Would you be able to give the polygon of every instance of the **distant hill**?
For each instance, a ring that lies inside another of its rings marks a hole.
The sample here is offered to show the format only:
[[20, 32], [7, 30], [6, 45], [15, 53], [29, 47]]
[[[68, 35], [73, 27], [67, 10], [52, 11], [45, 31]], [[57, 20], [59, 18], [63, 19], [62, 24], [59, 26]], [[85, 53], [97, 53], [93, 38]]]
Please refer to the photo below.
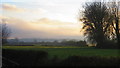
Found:
[[[39, 42], [51, 42], [56, 41], [60, 42], [64, 40], [76, 40], [76, 41], [81, 39], [41, 39], [29, 38], [25, 38], [23, 39], [18, 39], [20, 43], [21, 42], [36, 42], [34, 41]], [[14, 42], [16, 40], [14, 39], [8, 39], [8, 42]]]

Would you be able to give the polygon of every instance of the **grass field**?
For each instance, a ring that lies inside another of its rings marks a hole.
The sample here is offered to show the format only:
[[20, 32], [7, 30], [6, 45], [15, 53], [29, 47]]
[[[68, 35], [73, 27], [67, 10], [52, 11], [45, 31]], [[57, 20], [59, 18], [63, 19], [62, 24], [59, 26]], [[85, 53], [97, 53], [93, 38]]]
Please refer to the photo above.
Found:
[[69, 56], [95, 56], [108, 57], [108, 58], [111, 57], [120, 57], [119, 50], [117, 49], [96, 49], [92, 47], [82, 47], [68, 46], [5, 46], [1, 47], [4, 49], [8, 49], [21, 50], [38, 50], [36, 51], [42, 50], [48, 52], [49, 56], [50, 57], [59, 56], [57, 57], [63, 59], [68, 57]]

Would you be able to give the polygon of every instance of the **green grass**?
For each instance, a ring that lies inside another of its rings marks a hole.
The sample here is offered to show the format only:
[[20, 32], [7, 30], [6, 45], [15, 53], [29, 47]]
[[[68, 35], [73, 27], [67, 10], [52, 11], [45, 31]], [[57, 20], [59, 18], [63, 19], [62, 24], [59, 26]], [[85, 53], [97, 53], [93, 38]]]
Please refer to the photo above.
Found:
[[119, 50], [117, 49], [97, 49], [90, 47], [82, 47], [68, 46], [3, 46], [3, 49], [7, 49], [22, 50], [38, 50], [36, 51], [40, 50], [47, 51], [49, 55], [49, 57], [54, 57], [55, 55], [59, 57], [57, 58], [62, 58], [63, 59], [68, 57], [69, 56], [74, 56], [72, 55], [81, 56], [94, 56], [109, 57], [120, 57], [119, 52]]

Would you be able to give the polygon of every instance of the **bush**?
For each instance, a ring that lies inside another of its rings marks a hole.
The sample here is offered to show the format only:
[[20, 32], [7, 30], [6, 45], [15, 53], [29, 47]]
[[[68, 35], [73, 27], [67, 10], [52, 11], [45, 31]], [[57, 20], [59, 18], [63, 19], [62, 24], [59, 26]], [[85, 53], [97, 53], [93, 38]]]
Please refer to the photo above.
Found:
[[109, 49], [119, 49], [119, 44], [118, 46], [115, 42], [111, 41], [108, 41], [104, 42], [104, 44], [99, 46], [100, 47], [96, 46], [96, 48]]

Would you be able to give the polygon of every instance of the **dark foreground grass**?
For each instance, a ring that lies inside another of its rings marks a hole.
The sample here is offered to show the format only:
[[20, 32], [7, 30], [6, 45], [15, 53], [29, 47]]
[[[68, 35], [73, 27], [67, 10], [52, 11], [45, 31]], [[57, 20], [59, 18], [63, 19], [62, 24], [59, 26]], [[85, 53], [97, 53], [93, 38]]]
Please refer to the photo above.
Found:
[[3, 68], [7, 68], [11, 67], [14, 68], [17, 66], [18, 67], [28, 67], [26, 68], [35, 67], [33, 68], [38, 67], [47, 67], [45, 66], [50, 67], [54, 67], [58, 66], [57, 67], [61, 66], [66, 67], [74, 67], [72, 68], [84, 66], [90, 67], [91, 66], [93, 67], [96, 66], [94, 67], [98, 66], [105, 67], [103, 66], [107, 67], [105, 66], [109, 67], [113, 67], [115, 68], [120, 66], [119, 63], [120, 57], [111, 57], [107, 58], [109, 57], [93, 56], [75, 56], [77, 55], [70, 56], [66, 57], [68, 58], [63, 59], [59, 58], [56, 56], [55, 56], [51, 58], [48, 57], [49, 53], [45, 52], [47, 51], [37, 50], [21, 50], [7, 49], [3, 49], [2, 54], [3, 52], [2, 56], [3, 54], [2, 65], [3, 63]]
[[21, 51], [42, 51], [40, 50], [48, 52], [49, 56], [49, 58], [51, 58], [55, 56], [58, 56], [58, 58], [64, 59], [68, 57], [69, 56], [75, 56], [73, 55], [78, 56], [95, 56], [106, 57], [110, 58], [108, 57], [120, 57], [119, 50], [117, 49], [97, 49], [90, 47], [77, 47], [73, 46], [75, 47], [70, 46], [66, 46], [62, 47], [64, 46], [60, 47], [56, 46], [57, 47], [53, 46], [3, 46], [3, 49], [20, 50]]

